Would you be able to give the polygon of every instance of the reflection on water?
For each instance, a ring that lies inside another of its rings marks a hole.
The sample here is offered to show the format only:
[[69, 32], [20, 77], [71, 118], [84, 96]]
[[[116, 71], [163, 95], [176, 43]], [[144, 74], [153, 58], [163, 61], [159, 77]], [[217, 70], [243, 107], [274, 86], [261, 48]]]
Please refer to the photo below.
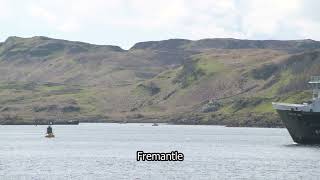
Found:
[[[228, 128], [220, 126], [202, 126], [166, 125], [152, 126], [152, 124], [81, 124], [77, 126], [54, 126], [54, 132], [57, 138], [51, 139], [44, 138], [46, 126], [0, 126], [0, 175], [1, 179], [109, 179], [233, 179], [311, 179], [320, 177], [320, 145], [301, 145], [293, 143], [286, 129], [258, 128]], [[148, 152], [168, 152], [175, 150], [184, 153], [185, 161], [181, 162], [136, 162], [136, 153], [139, 149]]]

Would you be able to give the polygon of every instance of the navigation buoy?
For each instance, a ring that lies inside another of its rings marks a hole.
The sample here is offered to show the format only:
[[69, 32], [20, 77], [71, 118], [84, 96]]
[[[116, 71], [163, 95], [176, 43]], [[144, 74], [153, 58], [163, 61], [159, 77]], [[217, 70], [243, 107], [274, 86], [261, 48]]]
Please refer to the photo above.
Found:
[[49, 125], [47, 129], [47, 132], [45, 137], [48, 138], [54, 138], [55, 137], [52, 130], [52, 127]]

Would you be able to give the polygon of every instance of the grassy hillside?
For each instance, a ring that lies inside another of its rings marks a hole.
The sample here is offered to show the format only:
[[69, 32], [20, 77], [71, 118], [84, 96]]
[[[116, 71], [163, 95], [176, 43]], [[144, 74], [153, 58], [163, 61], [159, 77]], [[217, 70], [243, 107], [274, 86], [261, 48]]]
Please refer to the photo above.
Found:
[[[219, 52], [216, 51], [199, 54], [195, 56], [188, 62], [184, 63], [181, 67], [167, 71], [147, 82], [151, 82], [161, 90], [155, 95], [146, 94], [143, 97], [143, 101], [138, 108], [142, 112], [150, 114], [160, 114], [171, 117], [169, 119], [177, 123], [184, 123], [225, 124], [231, 126], [281, 126], [282, 124], [274, 110], [272, 109], [271, 102], [279, 101], [283, 102], [296, 103], [306, 102], [312, 97], [307, 82], [312, 75], [316, 75], [320, 73], [319, 62], [320, 51], [315, 51], [292, 55], [277, 51], [265, 50], [254, 51], [250, 50], [226, 50]], [[166, 97], [170, 94], [170, 98]]]
[[320, 47], [319, 42], [310, 40], [292, 41], [257, 41], [226, 39], [208, 39], [196, 41], [184, 40], [173, 40], [138, 43], [127, 51], [115, 46], [101, 46], [78, 42], [52, 39], [44, 37], [25, 38], [11, 37], [0, 45], [0, 123], [55, 119], [78, 119], [82, 121], [90, 121], [113, 122], [117, 121], [150, 122], [156, 121], [189, 124], [220, 124], [232, 126], [260, 126], [273, 127], [282, 125], [277, 115], [271, 106], [271, 102], [280, 101], [296, 103], [307, 101], [311, 96], [307, 82], [311, 75], [320, 75], [320, 51], [314, 49]]

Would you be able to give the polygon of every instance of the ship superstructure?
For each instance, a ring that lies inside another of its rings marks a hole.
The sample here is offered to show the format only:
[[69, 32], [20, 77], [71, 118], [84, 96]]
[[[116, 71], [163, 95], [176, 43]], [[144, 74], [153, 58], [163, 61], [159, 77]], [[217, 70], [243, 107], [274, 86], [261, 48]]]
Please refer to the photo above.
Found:
[[272, 104], [274, 109], [276, 109], [281, 119], [288, 130], [293, 140], [298, 143], [311, 144], [320, 144], [320, 76], [313, 76], [309, 82], [313, 88], [312, 93], [312, 100], [308, 102], [301, 104], [294, 104], [273, 102]]

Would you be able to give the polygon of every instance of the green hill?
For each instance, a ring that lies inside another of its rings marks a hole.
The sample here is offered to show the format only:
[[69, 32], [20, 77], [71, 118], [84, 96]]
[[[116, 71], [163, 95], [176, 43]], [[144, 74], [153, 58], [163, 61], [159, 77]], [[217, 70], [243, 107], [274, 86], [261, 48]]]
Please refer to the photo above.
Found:
[[226, 39], [205, 39], [197, 41], [178, 39], [138, 43], [129, 50], [124, 50], [116, 46], [106, 46], [40, 37], [27, 38], [11, 37], [0, 45], [0, 123], [17, 123], [37, 119], [45, 121], [52, 119], [77, 119], [81, 121], [92, 122], [96, 121], [107, 122], [127, 121], [136, 122], [166, 122], [192, 124], [220, 124], [232, 126], [264, 126], [268, 127], [283, 126], [271, 105], [271, 101], [300, 102], [307, 101], [311, 95], [307, 83], [311, 75], [318, 75], [320, 71], [319, 54], [320, 42], [311, 40], [273, 41]]

